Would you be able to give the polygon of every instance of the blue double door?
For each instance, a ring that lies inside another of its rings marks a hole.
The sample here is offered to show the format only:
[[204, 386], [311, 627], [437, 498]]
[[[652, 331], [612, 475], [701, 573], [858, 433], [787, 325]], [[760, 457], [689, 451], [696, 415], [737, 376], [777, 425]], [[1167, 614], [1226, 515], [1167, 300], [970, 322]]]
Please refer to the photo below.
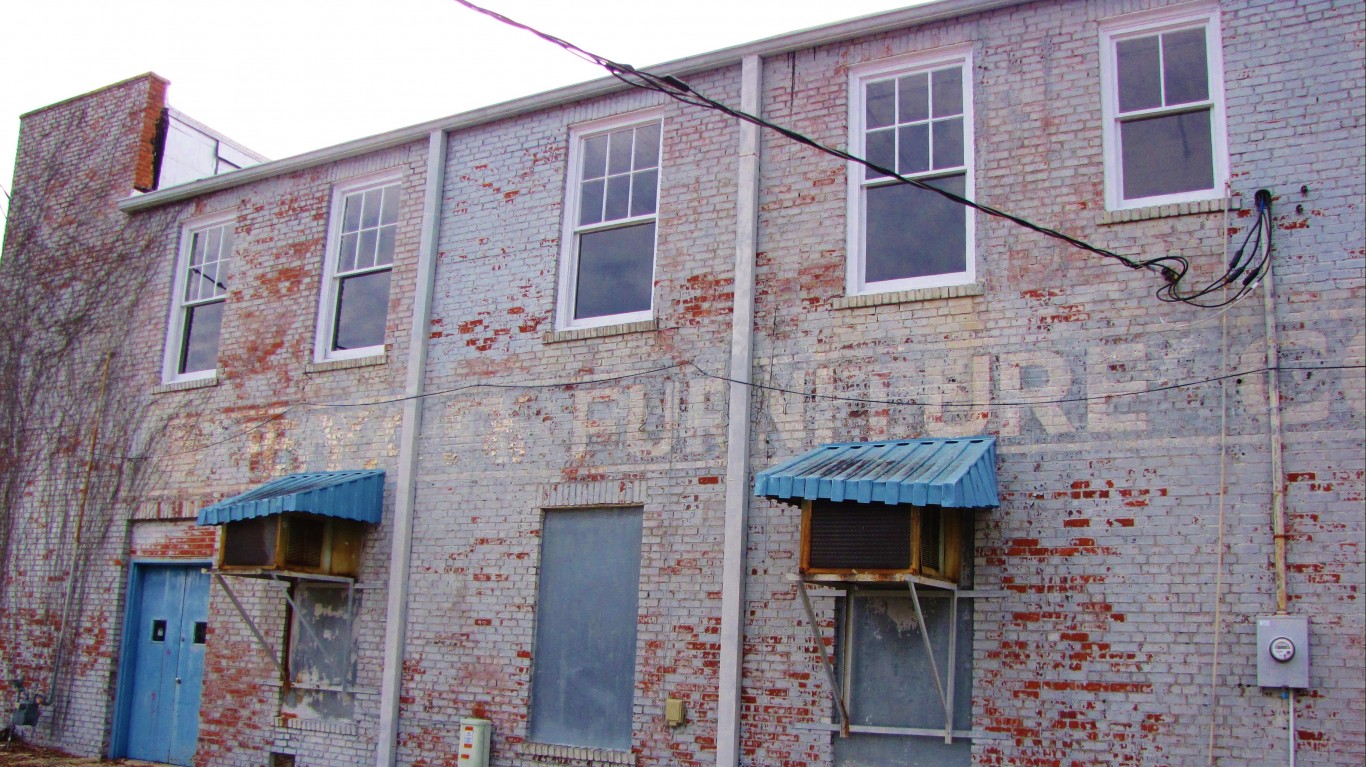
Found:
[[127, 707], [124, 755], [132, 759], [191, 766], [197, 745], [208, 614], [209, 576], [198, 566], [137, 565], [130, 602], [130, 642], [126, 646], [132, 654], [131, 684], [124, 687]]

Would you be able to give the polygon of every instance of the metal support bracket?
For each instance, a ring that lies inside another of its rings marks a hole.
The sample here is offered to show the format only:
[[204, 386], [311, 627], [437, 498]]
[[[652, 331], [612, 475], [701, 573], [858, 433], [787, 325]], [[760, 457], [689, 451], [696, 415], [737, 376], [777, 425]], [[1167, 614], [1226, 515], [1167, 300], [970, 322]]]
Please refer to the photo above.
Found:
[[808, 593], [808, 588], [806, 582], [799, 582], [799, 591], [808, 618], [810, 631], [815, 642], [815, 646], [827, 675], [832, 697], [837, 705], [840, 718], [841, 737], [848, 737], [850, 724], [848, 710], [836, 674], [829, 658], [824, 648], [823, 640], [820, 634], [814, 609]]
[[[281, 593], [294, 615], [300, 615], [300, 610], [297, 604], [293, 599], [290, 593], [290, 584], [286, 581], [284, 581], [272, 576], [272, 581], [281, 587]], [[316, 633], [306, 620], [300, 620], [296, 622], [303, 628], [305, 632], [315, 645], [321, 647], [322, 643]], [[350, 590], [348, 587], [348, 599]]]
[[211, 573], [227, 595], [239, 614], [246, 624], [258, 643], [277, 670], [282, 681], [286, 681], [286, 672], [280, 660], [277, 652], [269, 644], [226, 581], [222, 574], [215, 572]]
[[[951, 743], [952, 739], [950, 706], [939, 671], [938, 664], [935, 658], [920, 602], [915, 581], [908, 581], [918, 624], [937, 690], [946, 718], [946, 726], [944, 731], [945, 743]], [[953, 605], [955, 609], [951, 617], [951, 627], [956, 621], [956, 609], [957, 603], [955, 598]], [[949, 659], [952, 666], [952, 655]]]

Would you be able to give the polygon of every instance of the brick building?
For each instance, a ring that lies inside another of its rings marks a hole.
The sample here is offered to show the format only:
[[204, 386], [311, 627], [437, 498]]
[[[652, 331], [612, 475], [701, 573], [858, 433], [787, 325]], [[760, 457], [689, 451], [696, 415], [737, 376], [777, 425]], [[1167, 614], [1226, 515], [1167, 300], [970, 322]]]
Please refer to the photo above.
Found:
[[[456, 765], [465, 718], [491, 722], [491, 765], [1258, 765], [1298, 756], [1307, 764], [1358, 765], [1366, 755], [1362, 593], [1366, 464], [1363, 8], [1333, 3], [946, 0], [660, 65], [698, 91], [902, 174], [1139, 260], [1179, 255], [1191, 263], [1183, 296], [1219, 278], [1244, 244], [1238, 275], [1194, 302], [1219, 305], [1255, 273], [1256, 290], [1217, 309], [1160, 300], [1161, 270], [1132, 268], [728, 117], [611, 80], [596, 81], [269, 163], [167, 108], [165, 80], [149, 74], [24, 115], [1, 276], [6, 348], [0, 659], [0, 694], [38, 694], [43, 705], [21, 736], [76, 752], [202, 765]], [[1268, 660], [1272, 637], [1297, 640], [1289, 661]]]

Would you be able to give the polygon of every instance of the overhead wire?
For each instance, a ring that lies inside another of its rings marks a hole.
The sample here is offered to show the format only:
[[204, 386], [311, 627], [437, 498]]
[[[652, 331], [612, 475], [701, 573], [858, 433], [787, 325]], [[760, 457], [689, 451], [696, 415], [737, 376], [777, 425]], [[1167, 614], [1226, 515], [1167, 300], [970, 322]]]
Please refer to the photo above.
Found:
[[[1187, 293], [1181, 291], [1180, 286], [1190, 273], [1191, 263], [1184, 255], [1172, 254], [1144, 259], [1137, 259], [1091, 243], [912, 177], [903, 176], [892, 169], [819, 141], [795, 130], [712, 99], [674, 75], [660, 75], [612, 60], [584, 49], [563, 39], [466, 0], [453, 0], [458, 4], [511, 27], [525, 31], [603, 69], [628, 86], [658, 93], [681, 103], [718, 112], [775, 132], [791, 140], [837, 158], [860, 165], [895, 181], [926, 191], [1090, 253], [1114, 260], [1133, 270], [1154, 270], [1161, 274], [1166, 283], [1155, 292], [1161, 301], [1184, 303], [1203, 308], [1220, 308], [1236, 301], [1246, 292], [1254, 290], [1263, 269], [1270, 242], [1268, 194], [1264, 205], [1259, 192], [1257, 218], [1234, 259], [1222, 275], [1207, 285]], [[1242, 289], [1232, 298], [1211, 304], [1203, 302], [1203, 298], [1242, 278]], [[1255, 233], [1254, 251], [1264, 242], [1263, 261], [1256, 265], [1242, 263], [1243, 252]]]
[[[349, 402], [297, 402], [284, 407], [281, 411], [221, 439], [177, 452], [159, 455], [158, 460], [201, 452], [243, 438], [296, 411], [311, 409], [345, 409], [380, 406], [453, 395], [476, 389], [512, 390], [567, 389], [645, 377], [685, 367], [691, 368], [704, 378], [743, 385], [758, 390], [799, 396], [810, 399], [892, 407], [915, 407], [927, 405], [953, 409], [981, 409], [1065, 404], [1145, 395], [1186, 388], [1269, 372], [1343, 370], [1366, 370], [1366, 364], [1264, 367], [1247, 369], [1218, 376], [1124, 392], [1114, 392], [1101, 395], [1022, 400], [975, 402], [943, 402], [912, 398], [883, 399], [824, 393], [744, 381], [706, 370], [691, 359], [624, 374], [591, 379], [525, 383], [475, 382], [414, 395]], [[116, 460], [143, 460], [147, 456], [124, 456], [101, 453], [101, 457]]]

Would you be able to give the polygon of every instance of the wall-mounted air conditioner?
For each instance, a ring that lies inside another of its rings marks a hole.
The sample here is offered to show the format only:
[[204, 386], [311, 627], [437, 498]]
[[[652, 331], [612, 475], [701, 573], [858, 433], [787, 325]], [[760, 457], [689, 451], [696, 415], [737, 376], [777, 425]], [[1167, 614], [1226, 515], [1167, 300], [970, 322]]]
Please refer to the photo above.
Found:
[[222, 570], [267, 570], [356, 577], [359, 569], [364, 522], [299, 512], [287, 512], [230, 522], [222, 525], [218, 566]]
[[860, 580], [902, 580], [908, 575], [955, 584], [960, 580], [963, 557], [964, 525], [972, 522], [962, 510], [885, 504], [812, 500], [803, 502], [800, 571], [805, 576], [826, 576], [820, 580], [837, 580], [843, 577]]

